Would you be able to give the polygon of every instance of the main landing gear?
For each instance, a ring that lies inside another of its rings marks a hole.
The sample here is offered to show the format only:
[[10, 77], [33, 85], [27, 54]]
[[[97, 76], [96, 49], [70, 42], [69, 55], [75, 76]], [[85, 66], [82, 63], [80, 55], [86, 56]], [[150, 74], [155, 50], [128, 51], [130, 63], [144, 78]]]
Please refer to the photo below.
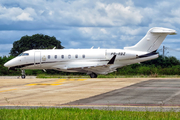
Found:
[[25, 72], [26, 71], [22, 69], [21, 72], [22, 72], [21, 75], [22, 73], [21, 78], [24, 79], [26, 78]]
[[97, 74], [92, 72], [93, 73], [89, 74], [91, 78], [97, 78]]

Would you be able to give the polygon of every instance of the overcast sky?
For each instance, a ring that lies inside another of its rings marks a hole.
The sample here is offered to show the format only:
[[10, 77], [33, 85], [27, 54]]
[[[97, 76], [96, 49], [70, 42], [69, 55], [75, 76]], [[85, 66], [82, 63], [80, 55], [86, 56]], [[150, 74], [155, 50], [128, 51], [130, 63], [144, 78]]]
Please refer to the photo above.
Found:
[[[37, 33], [51, 36], [55, 36], [57, 39], [61, 41], [63, 46], [67, 49], [72, 48], [90, 48], [94, 45], [94, 48], [100, 47], [101, 48], [118, 48], [122, 49], [126, 46], [131, 46], [137, 43], [146, 33], [150, 28], [155, 27], [164, 27], [176, 30], [179, 34], [175, 35], [168, 35], [165, 40], [160, 47], [160, 50], [163, 45], [172, 49], [180, 50], [180, 5], [180, 0], [173, 0], [173, 2], [169, 0], [127, 0], [0, 0], [0, 56], [9, 55], [10, 50], [12, 47], [13, 42], [19, 40], [22, 36], [26, 35], [30, 36]], [[169, 49], [166, 54], [167, 55], [175, 56], [180, 59], [178, 55], [180, 51], [177, 52]]]

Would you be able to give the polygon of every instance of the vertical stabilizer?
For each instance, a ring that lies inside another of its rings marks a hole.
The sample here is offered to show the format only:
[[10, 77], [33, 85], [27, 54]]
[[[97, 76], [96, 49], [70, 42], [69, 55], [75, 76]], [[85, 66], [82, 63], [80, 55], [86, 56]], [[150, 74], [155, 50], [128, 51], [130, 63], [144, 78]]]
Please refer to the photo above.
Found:
[[143, 52], [152, 52], [157, 50], [168, 34], [176, 34], [176, 31], [175, 30], [159, 27], [154, 27], [156, 28], [151, 28], [147, 33], [144, 38], [141, 39], [136, 45], [129, 47], [124, 47], [125, 50], [142, 51]]

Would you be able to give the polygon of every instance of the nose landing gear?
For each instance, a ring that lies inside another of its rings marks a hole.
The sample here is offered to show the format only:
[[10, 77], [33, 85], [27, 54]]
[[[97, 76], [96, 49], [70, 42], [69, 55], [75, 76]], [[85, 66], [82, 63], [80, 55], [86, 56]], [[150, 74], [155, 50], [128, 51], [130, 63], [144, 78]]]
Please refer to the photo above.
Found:
[[22, 72], [21, 75], [22, 73], [21, 78], [24, 79], [26, 78], [25, 72], [26, 71], [22, 69], [21, 72]]

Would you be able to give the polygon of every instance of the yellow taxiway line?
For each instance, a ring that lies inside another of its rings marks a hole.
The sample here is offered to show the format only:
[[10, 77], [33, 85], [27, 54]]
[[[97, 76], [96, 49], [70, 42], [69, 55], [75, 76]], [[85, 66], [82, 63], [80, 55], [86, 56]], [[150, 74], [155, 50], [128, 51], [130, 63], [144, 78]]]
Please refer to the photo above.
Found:
[[18, 89], [8, 89], [10, 90], [6, 90], [0, 91], [1, 92], [6, 92], [16, 90]]
[[35, 83], [25, 85], [27, 86], [37, 86], [35, 85], [39, 86], [38, 85], [50, 86], [54, 86], [61, 85], [65, 82], [72, 81], [83, 81], [88, 79], [58, 79], [58, 80], [52, 83]]

